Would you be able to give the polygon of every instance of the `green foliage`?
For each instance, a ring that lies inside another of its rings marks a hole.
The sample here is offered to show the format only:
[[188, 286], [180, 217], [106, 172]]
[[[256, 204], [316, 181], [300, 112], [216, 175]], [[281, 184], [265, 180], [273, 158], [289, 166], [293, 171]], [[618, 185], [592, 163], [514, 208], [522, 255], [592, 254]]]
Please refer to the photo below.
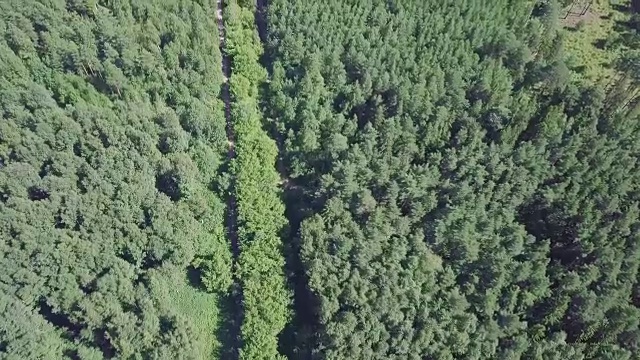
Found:
[[[638, 358], [640, 341], [638, 283], [640, 239], [635, 233], [638, 226], [638, 119], [635, 112], [614, 110], [636, 106], [624, 89], [632, 89], [633, 76], [629, 75], [617, 98], [603, 95], [603, 90], [577, 86], [563, 59], [563, 38], [558, 35], [558, 4], [554, 1], [525, 2], [499, 1], [329, 1], [273, 0], [269, 6], [269, 49], [273, 68], [266, 100], [281, 142], [292, 194], [288, 213], [301, 220], [291, 246], [300, 261], [299, 275], [311, 294], [295, 294], [307, 303], [296, 308], [300, 322], [287, 348], [291, 358], [348, 359], [528, 359]], [[632, 69], [634, 56], [628, 55], [626, 64]]]
[[[217, 298], [231, 284], [231, 256], [224, 232], [224, 204], [211, 192], [225, 149], [223, 108], [217, 97], [221, 81], [220, 62], [213, 8], [198, 1], [10, 1], [0, 2], [0, 106], [3, 118], [0, 124], [0, 294], [0, 357], [9, 359], [104, 358], [203, 359], [216, 352]], [[187, 284], [187, 269], [202, 268], [203, 277]], [[207, 295], [200, 287], [200, 281], [213, 292]]]
[[270, 359], [283, 358], [278, 351], [278, 336], [289, 320], [290, 295], [287, 289], [284, 271], [284, 261], [280, 234], [286, 223], [284, 215], [284, 205], [280, 199], [279, 176], [274, 166], [278, 155], [276, 144], [262, 128], [262, 115], [258, 108], [258, 88], [266, 78], [266, 70], [258, 63], [262, 50], [255, 28], [253, 5], [242, 6], [232, 0], [225, 5], [226, 49], [233, 65], [230, 81], [230, 89], [232, 97], [231, 116], [235, 142], [236, 157], [233, 164], [232, 172], [235, 177], [235, 198], [238, 214], [238, 236], [240, 245], [239, 268], [238, 276], [242, 285], [244, 318], [241, 328], [242, 345], [240, 359]]
[[[575, 79], [594, 83], [598, 82], [605, 84], [615, 79], [616, 69], [612, 66], [628, 47], [637, 47], [630, 44], [624, 44], [631, 39], [628, 26], [633, 26], [632, 22], [631, 11], [621, 11], [629, 4], [628, 0], [616, 1], [593, 0], [588, 12], [583, 15], [574, 14], [561, 21], [564, 26], [566, 40], [565, 44], [567, 61], [573, 71]], [[579, 13], [583, 9], [577, 2], [573, 11]]]
[[[571, 34], [561, 29], [562, 8], [571, 0], [365, 0], [271, 0], [267, 11], [269, 72], [260, 64], [264, 53], [255, 28], [263, 11], [250, 0], [229, 0], [224, 9], [227, 51], [232, 64], [230, 116], [234, 154], [225, 173], [221, 168], [228, 153], [215, 3], [198, 0], [107, 1], [91, 0], [0, 0], [0, 240], [0, 359], [207, 359], [237, 352], [242, 359], [639, 359], [640, 349], [640, 121], [638, 16], [616, 16], [616, 35], [599, 39], [615, 22], [598, 20]], [[221, 349], [230, 333], [220, 330], [241, 317], [239, 349]], [[227, 316], [234, 280], [241, 286], [242, 316]], [[224, 200], [228, 195], [236, 209], [236, 234], [226, 234]], [[229, 241], [237, 236], [240, 250], [234, 275]], [[581, 47], [597, 33], [601, 48]], [[610, 83], [604, 89], [590, 83], [602, 77]], [[600, 75], [602, 58], [614, 66]], [[589, 55], [575, 61], [578, 45]], [[273, 129], [278, 144], [267, 135], [264, 126]], [[296, 285], [293, 302], [287, 280]]]

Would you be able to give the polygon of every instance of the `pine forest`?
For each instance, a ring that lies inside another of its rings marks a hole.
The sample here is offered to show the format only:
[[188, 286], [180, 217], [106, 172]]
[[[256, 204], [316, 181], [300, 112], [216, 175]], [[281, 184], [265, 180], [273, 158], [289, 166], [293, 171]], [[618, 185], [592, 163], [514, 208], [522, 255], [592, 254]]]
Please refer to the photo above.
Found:
[[397, 360], [517, 359], [530, 360], [640, 360], [640, 0], [0, 0], [0, 360], [64, 359]]

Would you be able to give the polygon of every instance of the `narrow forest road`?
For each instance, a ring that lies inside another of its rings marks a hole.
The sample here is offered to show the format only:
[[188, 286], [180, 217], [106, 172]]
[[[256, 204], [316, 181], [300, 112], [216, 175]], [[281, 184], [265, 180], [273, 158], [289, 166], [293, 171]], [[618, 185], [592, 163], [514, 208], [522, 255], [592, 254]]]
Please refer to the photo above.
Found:
[[[224, 326], [224, 334], [221, 339], [222, 346], [221, 355], [223, 359], [235, 360], [239, 359], [241, 332], [241, 327], [244, 319], [243, 298], [243, 291], [240, 281], [237, 276], [238, 264], [240, 249], [237, 231], [238, 227], [237, 216], [236, 181], [235, 175], [229, 167], [230, 181], [228, 192], [226, 220], [227, 236], [231, 244], [232, 258], [233, 286], [226, 307], [226, 317], [228, 321]], [[236, 158], [235, 141], [235, 135], [232, 117], [231, 118], [230, 87], [229, 81], [231, 74], [231, 62], [226, 50], [226, 33], [223, 18], [223, 0], [217, 0], [216, 18], [219, 36], [219, 47], [221, 55], [221, 65], [223, 77], [223, 82], [221, 86], [220, 97], [224, 104], [224, 115], [226, 123], [226, 132], [228, 144], [227, 159], [228, 165]]]
[[[229, 79], [231, 70], [229, 55], [225, 52], [226, 36], [223, 18], [223, 0], [217, 0], [217, 22], [219, 37], [219, 46], [222, 58], [221, 62], [223, 77], [223, 82], [220, 95], [224, 103], [225, 108], [226, 132], [228, 143], [227, 159], [229, 163], [236, 157], [235, 146], [235, 136], [231, 116]], [[239, 246], [237, 234], [237, 208], [235, 194], [235, 180], [232, 173], [229, 192], [230, 194], [228, 200], [227, 230], [231, 245], [234, 261], [234, 268], [239, 254]]]
[[267, 40], [267, 0], [256, 0], [255, 21], [259, 36], [260, 39], [263, 44], [266, 44]]

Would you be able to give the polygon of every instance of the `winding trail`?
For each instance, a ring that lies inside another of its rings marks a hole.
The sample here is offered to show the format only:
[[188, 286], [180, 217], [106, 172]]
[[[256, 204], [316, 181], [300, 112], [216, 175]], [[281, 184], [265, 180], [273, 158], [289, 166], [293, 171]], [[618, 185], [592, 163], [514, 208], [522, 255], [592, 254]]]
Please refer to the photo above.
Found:
[[[238, 262], [240, 251], [237, 230], [238, 230], [235, 174], [229, 168], [230, 182], [228, 191], [226, 220], [227, 236], [231, 244], [232, 256], [233, 286], [226, 305], [227, 317], [227, 322], [224, 326], [226, 335], [222, 341], [222, 348], [221, 355], [223, 359], [238, 360], [241, 346], [241, 328], [244, 317], [242, 286], [237, 276]], [[231, 164], [236, 157], [235, 140], [235, 135], [231, 111], [230, 87], [229, 80], [231, 73], [231, 62], [226, 50], [226, 32], [223, 17], [224, 4], [222, 0], [216, 0], [217, 5], [216, 18], [219, 36], [219, 47], [221, 55], [221, 64], [223, 79], [221, 86], [220, 97], [224, 104], [224, 110], [226, 125], [226, 133], [228, 145], [227, 158], [227, 163]]]

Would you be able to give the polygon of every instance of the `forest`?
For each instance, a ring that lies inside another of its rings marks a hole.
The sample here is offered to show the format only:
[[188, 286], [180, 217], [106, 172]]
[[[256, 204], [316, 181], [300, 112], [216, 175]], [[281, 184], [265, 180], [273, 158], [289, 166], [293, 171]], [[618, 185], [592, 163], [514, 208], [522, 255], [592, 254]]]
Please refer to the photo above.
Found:
[[208, 2], [180, 1], [131, 2], [125, 1], [15, 1], [0, 1], [0, 92], [3, 119], [0, 125], [0, 237], [0, 291], [0, 357], [4, 359], [147, 359], [209, 358], [220, 346], [216, 333], [224, 317], [219, 306], [232, 282], [232, 256], [224, 228], [225, 206], [222, 170], [226, 152], [225, 122], [222, 101], [217, 97], [222, 79], [214, 8]]
[[577, 359], [640, 360], [640, 1], [628, 0], [0, 0], [0, 359], [306, 359], [412, 359]]
[[619, 60], [616, 80], [606, 88], [574, 79], [579, 71], [565, 63], [561, 5], [553, 1], [468, 0], [464, 1], [333, 1], [273, 0], [269, 2], [267, 51], [272, 74], [265, 97], [267, 117], [279, 141], [291, 190], [287, 203], [291, 229], [290, 263], [295, 285], [295, 318], [283, 343], [289, 358], [338, 359], [636, 359], [640, 358], [640, 319], [638, 185], [638, 47], [628, 46]]

